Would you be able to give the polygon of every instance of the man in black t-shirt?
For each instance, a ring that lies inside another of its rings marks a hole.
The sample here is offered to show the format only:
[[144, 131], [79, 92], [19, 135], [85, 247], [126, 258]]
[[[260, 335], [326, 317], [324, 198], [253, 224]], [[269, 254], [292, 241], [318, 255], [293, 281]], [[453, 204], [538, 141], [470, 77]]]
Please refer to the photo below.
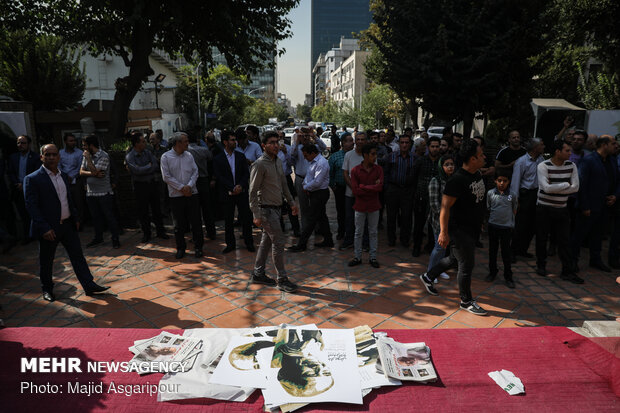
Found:
[[514, 130], [509, 133], [509, 146], [506, 147], [500, 150], [496, 156], [495, 165], [496, 168], [500, 167], [512, 169], [517, 159], [525, 154], [526, 150], [521, 146], [521, 141], [520, 132]]
[[460, 307], [476, 315], [484, 315], [488, 313], [474, 301], [471, 291], [471, 277], [475, 262], [475, 243], [478, 238], [485, 210], [485, 184], [479, 171], [485, 164], [485, 156], [477, 142], [472, 139], [465, 139], [462, 144], [459, 153], [464, 162], [463, 167], [456, 171], [450, 180], [446, 183], [442, 199], [440, 218], [440, 233], [437, 242], [445, 249], [450, 243], [451, 251], [450, 256], [443, 259], [426, 273], [419, 276], [429, 295], [439, 295], [434, 286], [434, 280], [442, 273], [458, 264], [458, 273], [457, 277], [461, 302]]

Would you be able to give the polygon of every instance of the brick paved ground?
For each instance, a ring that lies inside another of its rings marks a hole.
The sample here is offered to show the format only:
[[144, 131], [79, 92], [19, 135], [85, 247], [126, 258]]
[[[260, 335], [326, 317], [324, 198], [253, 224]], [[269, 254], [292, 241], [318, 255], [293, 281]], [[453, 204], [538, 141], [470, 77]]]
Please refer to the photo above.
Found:
[[[247, 283], [255, 255], [242, 249], [225, 256], [219, 252], [224, 248], [222, 226], [218, 230], [219, 241], [206, 241], [203, 259], [195, 259], [191, 253], [181, 260], [174, 259], [174, 240], [156, 240], [153, 244], [139, 244], [141, 233], [129, 229], [121, 239], [122, 249], [113, 250], [109, 242], [97, 248], [84, 250], [97, 282], [110, 286], [113, 293], [93, 298], [85, 296], [74, 275], [63, 248], [59, 247], [54, 271], [56, 302], [48, 303], [41, 298], [37, 267], [37, 243], [16, 248], [8, 255], [0, 255], [0, 303], [3, 308], [0, 316], [8, 326], [42, 326], [156, 328], [239, 327], [283, 323], [314, 323], [323, 327], [351, 327], [362, 324], [384, 328], [452, 328], [529, 326], [542, 325], [581, 326], [584, 320], [607, 320], [620, 316], [620, 289], [615, 282], [616, 276], [595, 271], [581, 272], [586, 284], [579, 286], [558, 279], [559, 263], [554, 259], [549, 265], [550, 275], [547, 279], [534, 274], [534, 261], [518, 263], [513, 267], [517, 288], [512, 290], [504, 286], [499, 277], [493, 285], [483, 281], [487, 273], [486, 250], [478, 249], [472, 289], [480, 304], [490, 312], [488, 317], [478, 317], [458, 309], [458, 292], [454, 275], [448, 281], [440, 280], [438, 297], [428, 296], [415, 275], [425, 271], [428, 255], [413, 259], [408, 248], [387, 246], [384, 230], [380, 232], [379, 257], [382, 267], [376, 270], [366, 263], [351, 269], [345, 264], [352, 258], [352, 250], [312, 249], [313, 239], [309, 242], [310, 249], [303, 253], [287, 253], [287, 268], [291, 277], [300, 287], [298, 294], [285, 294], [276, 289]], [[84, 244], [89, 241], [92, 233], [88, 230], [80, 235]], [[582, 266], [587, 262], [587, 251], [583, 251]], [[332, 202], [329, 215], [335, 216]], [[260, 231], [254, 230], [257, 244]]]

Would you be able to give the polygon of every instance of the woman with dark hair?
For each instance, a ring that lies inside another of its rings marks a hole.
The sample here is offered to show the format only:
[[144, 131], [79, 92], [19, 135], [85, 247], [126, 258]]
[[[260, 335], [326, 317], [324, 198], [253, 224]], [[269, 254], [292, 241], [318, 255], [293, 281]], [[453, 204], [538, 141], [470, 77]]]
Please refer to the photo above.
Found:
[[[455, 170], [455, 160], [453, 154], [447, 154], [440, 158], [439, 163], [439, 175], [431, 179], [428, 187], [429, 195], [430, 213], [431, 225], [433, 229], [435, 244], [430, 256], [428, 267], [428, 271], [439, 262], [446, 254], [446, 249], [441, 246], [437, 241], [440, 230], [440, 223], [439, 218], [443, 191], [447, 180], [452, 176]], [[444, 279], [449, 279], [449, 275], [443, 272], [439, 276]]]

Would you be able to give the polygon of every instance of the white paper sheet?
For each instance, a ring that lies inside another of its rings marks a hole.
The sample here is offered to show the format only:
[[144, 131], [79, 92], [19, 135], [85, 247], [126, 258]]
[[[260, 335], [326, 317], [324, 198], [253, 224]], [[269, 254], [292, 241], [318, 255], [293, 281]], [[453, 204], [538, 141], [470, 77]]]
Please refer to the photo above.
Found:
[[362, 404], [362, 397], [354, 334], [352, 329], [334, 329], [312, 330], [289, 329], [279, 332], [268, 377], [267, 387], [262, 391], [267, 405], [281, 405], [289, 403], [336, 402]]
[[269, 338], [250, 336], [240, 336], [231, 338], [222, 358], [214, 372], [209, 383], [247, 387], [264, 388], [267, 380], [267, 369], [261, 368], [257, 358], [259, 350], [266, 352], [268, 357], [273, 353], [273, 339]]
[[511, 395], [515, 395], [525, 393], [523, 384], [519, 378], [514, 375], [511, 371], [506, 370], [497, 371], [489, 372], [488, 374], [500, 387]]

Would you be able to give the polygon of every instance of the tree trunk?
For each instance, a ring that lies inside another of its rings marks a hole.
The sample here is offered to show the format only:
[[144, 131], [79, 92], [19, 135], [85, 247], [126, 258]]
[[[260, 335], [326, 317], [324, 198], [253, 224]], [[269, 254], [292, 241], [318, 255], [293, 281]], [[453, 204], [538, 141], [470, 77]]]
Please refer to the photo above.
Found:
[[475, 116], [473, 112], [469, 113], [465, 113], [463, 116], [463, 138], [467, 138], [471, 137], [471, 133], [473, 128], [474, 115]]
[[153, 40], [146, 25], [142, 21], [134, 26], [132, 41], [132, 53], [131, 60], [125, 59], [126, 64], [129, 68], [129, 75], [122, 78], [118, 78], [115, 82], [116, 91], [110, 120], [109, 137], [112, 142], [116, 142], [122, 140], [125, 133], [126, 126], [128, 119], [128, 113], [131, 102], [149, 76], [155, 74], [149, 63], [149, 57], [151, 53]]

